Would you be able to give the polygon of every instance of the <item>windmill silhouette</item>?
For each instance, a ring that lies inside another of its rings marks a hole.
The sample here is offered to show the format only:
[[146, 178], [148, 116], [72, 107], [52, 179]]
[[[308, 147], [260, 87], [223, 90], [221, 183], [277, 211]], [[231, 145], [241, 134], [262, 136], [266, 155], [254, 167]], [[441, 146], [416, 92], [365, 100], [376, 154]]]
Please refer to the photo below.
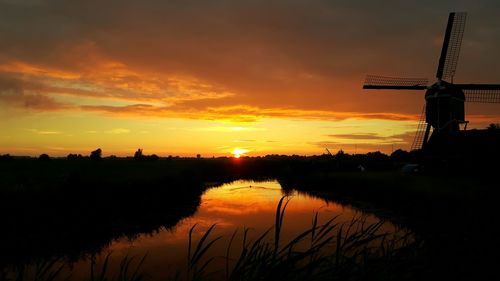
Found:
[[[424, 78], [405, 78], [367, 75], [363, 89], [404, 90], [425, 90], [425, 103], [411, 150], [425, 148], [430, 139], [439, 135], [455, 135], [460, 134], [460, 124], [464, 124], [464, 131], [468, 122], [465, 118], [464, 102], [487, 103], [500, 103], [500, 84], [461, 84], [453, 83], [453, 79], [457, 65], [467, 16], [465, 12], [456, 13], [452, 12], [449, 16], [436, 75], [437, 80], [433, 85], [428, 85], [428, 80]], [[432, 129], [432, 137], [429, 137]]]

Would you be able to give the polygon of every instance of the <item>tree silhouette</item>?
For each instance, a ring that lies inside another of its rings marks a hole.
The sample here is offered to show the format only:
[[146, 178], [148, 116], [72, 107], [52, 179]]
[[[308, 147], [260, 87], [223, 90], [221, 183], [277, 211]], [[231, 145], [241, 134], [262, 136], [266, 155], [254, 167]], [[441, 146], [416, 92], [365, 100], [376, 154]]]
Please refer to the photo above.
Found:
[[486, 128], [489, 130], [500, 130], [500, 124], [498, 123], [494, 124], [496, 123], [492, 123]]
[[155, 161], [159, 159], [159, 158], [156, 154], [148, 155], [144, 155], [143, 153], [143, 149], [140, 149], [140, 148], [135, 152], [134, 157], [134, 159], [138, 161], [142, 161], [146, 160], [151, 161]]
[[397, 149], [390, 155], [390, 159], [393, 161], [399, 162], [404, 161], [409, 161], [410, 155], [410, 153], [401, 149]]
[[144, 156], [143, 153], [143, 151], [140, 147], [135, 153], [134, 155], [134, 159], [137, 160], [142, 160]]
[[71, 154], [71, 153], [67, 155], [67, 159], [70, 160], [74, 160], [81, 159], [84, 157], [80, 154]]
[[15, 159], [9, 154], [3, 154], [5, 155], [0, 155], [0, 161], [10, 161]]
[[46, 161], [50, 160], [50, 158], [48, 154], [41, 154], [38, 158], [38, 160], [42, 161]]
[[90, 157], [91, 160], [98, 160], [102, 159], [102, 151], [99, 147], [97, 150], [91, 152]]

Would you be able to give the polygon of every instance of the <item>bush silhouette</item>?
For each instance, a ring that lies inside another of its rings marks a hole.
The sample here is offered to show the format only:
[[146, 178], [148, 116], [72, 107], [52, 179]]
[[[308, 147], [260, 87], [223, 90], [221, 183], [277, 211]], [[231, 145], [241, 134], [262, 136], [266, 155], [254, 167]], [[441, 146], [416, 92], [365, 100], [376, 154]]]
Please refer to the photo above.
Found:
[[15, 159], [9, 154], [3, 154], [5, 155], [0, 155], [0, 161], [11, 161]]
[[496, 123], [495, 125], [495, 123], [491, 123], [487, 128], [489, 130], [500, 130], [500, 124]]
[[90, 157], [91, 160], [101, 160], [102, 158], [102, 151], [99, 147], [97, 150], [91, 152]]
[[409, 161], [410, 157], [410, 153], [407, 151], [401, 149], [397, 149], [390, 155], [390, 159], [393, 161], [398, 162]]
[[68, 154], [67, 157], [68, 160], [74, 160], [81, 159], [84, 157], [80, 154]]
[[41, 154], [38, 158], [38, 160], [42, 161], [46, 161], [50, 160], [50, 158], [48, 154]]
[[143, 149], [140, 149], [140, 148], [135, 152], [134, 156], [134, 160], [140, 161], [141, 160], [146, 160], [155, 161], [159, 159], [159, 158], [156, 154], [148, 155], [144, 155], [143, 153]]

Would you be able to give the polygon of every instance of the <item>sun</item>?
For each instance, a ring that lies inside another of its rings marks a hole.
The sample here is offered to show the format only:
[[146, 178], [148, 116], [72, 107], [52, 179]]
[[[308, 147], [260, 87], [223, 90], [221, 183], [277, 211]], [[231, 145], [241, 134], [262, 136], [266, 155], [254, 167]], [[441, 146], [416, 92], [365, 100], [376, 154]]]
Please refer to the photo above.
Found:
[[240, 148], [234, 148], [231, 152], [235, 158], [239, 158], [247, 152], [249, 152], [249, 150]]

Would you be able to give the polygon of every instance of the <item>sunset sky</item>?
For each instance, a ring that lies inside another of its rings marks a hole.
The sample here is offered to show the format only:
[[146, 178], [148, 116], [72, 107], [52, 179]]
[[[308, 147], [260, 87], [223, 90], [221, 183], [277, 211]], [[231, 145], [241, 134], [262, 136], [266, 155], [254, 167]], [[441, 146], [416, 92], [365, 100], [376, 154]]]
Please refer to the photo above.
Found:
[[[366, 74], [434, 78], [448, 15], [452, 11], [468, 11], [468, 18], [455, 82], [500, 83], [500, 1], [326, 1], [306, 0], [272, 1], [245, 0], [183, 1], [0, 0], [0, 154], [66, 156], [69, 152], [86, 154], [100, 146], [104, 155], [132, 155], [137, 148], [143, 148], [145, 154], [193, 156], [199, 153], [205, 157], [229, 155], [237, 147], [250, 156], [273, 154], [323, 154], [328, 147], [332, 152], [342, 149], [350, 153], [380, 150], [386, 153], [398, 148], [409, 149], [424, 102], [423, 91], [365, 91], [361, 88]], [[466, 107], [470, 127], [482, 128], [491, 123], [500, 123], [500, 105], [472, 105]]]

